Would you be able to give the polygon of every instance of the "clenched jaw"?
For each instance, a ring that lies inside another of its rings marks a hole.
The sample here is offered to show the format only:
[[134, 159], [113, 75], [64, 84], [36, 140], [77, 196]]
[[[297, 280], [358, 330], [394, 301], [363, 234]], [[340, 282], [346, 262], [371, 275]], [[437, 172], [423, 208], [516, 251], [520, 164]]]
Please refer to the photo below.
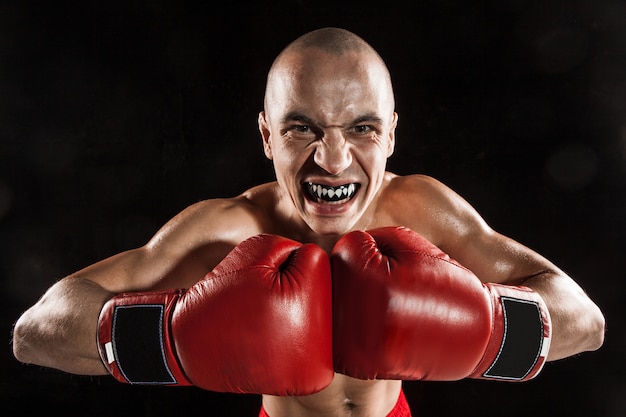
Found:
[[360, 184], [356, 183], [349, 183], [336, 186], [330, 186], [328, 185], [310, 182], [305, 182], [304, 187], [309, 197], [314, 201], [318, 203], [343, 203], [352, 199], [360, 187]]

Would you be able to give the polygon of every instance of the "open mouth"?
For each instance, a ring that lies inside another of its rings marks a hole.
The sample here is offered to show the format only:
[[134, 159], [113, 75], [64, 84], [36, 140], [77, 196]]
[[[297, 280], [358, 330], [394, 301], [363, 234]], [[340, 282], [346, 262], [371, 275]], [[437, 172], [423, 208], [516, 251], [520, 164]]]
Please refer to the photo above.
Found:
[[310, 182], [305, 182], [305, 188], [311, 198], [318, 202], [340, 202], [347, 201], [353, 197], [358, 190], [360, 185], [357, 183], [353, 183], [345, 184], [334, 187]]

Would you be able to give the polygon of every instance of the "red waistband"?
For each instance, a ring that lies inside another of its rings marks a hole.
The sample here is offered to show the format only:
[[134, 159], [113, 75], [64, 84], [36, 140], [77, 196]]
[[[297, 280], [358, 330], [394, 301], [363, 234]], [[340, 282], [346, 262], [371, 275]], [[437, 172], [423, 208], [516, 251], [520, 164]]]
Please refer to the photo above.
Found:
[[[411, 414], [409, 406], [403, 391], [401, 390], [398, 400], [396, 404], [387, 417], [411, 417]], [[270, 417], [265, 411], [262, 406], [258, 417]]]
[[403, 390], [401, 390], [398, 400], [396, 404], [392, 410], [386, 417], [411, 417], [411, 412]]

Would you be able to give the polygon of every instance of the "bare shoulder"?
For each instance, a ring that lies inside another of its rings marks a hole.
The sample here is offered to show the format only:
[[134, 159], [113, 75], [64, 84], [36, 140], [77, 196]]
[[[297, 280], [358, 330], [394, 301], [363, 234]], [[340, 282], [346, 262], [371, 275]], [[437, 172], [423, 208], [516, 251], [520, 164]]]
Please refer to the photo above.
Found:
[[420, 174], [402, 176], [392, 175], [385, 188], [381, 198], [382, 202], [391, 209], [399, 214], [403, 213], [413, 217], [412, 214], [420, 214], [421, 217], [429, 212], [438, 211], [447, 211], [460, 201], [460, 197], [444, 184], [432, 177]]
[[425, 175], [418, 174], [403, 176], [394, 176], [385, 189], [382, 199], [387, 211], [393, 214], [394, 223], [408, 227], [419, 232], [436, 244], [445, 246], [445, 242], [454, 237], [458, 238], [467, 235], [478, 228], [487, 228], [486, 224], [470, 204], [453, 190], [435, 178]]
[[421, 174], [403, 175], [392, 175], [387, 190], [398, 193], [407, 194], [407, 197], [422, 197], [425, 195], [436, 197], [437, 196], [443, 197], [452, 190], [441, 182], [430, 176]]

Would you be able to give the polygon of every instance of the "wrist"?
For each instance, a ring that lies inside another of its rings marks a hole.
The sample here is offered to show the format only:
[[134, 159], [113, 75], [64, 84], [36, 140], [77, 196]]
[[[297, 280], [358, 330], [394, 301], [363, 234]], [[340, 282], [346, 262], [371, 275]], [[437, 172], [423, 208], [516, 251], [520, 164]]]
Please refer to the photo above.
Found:
[[539, 374], [545, 363], [550, 346], [551, 336], [551, 322], [549, 312], [541, 296], [530, 288], [519, 286], [511, 286], [487, 283], [485, 287], [489, 292], [493, 310], [493, 318], [491, 334], [482, 359], [470, 376], [471, 378], [504, 380], [513, 381], [525, 381], [533, 378]]
[[173, 290], [150, 292], [126, 293], [115, 296], [104, 305], [99, 318], [98, 333], [98, 347], [101, 360], [109, 372], [118, 380], [125, 383], [160, 385], [191, 385], [178, 361], [173, 340], [171, 336], [170, 319], [177, 300], [185, 290]]

